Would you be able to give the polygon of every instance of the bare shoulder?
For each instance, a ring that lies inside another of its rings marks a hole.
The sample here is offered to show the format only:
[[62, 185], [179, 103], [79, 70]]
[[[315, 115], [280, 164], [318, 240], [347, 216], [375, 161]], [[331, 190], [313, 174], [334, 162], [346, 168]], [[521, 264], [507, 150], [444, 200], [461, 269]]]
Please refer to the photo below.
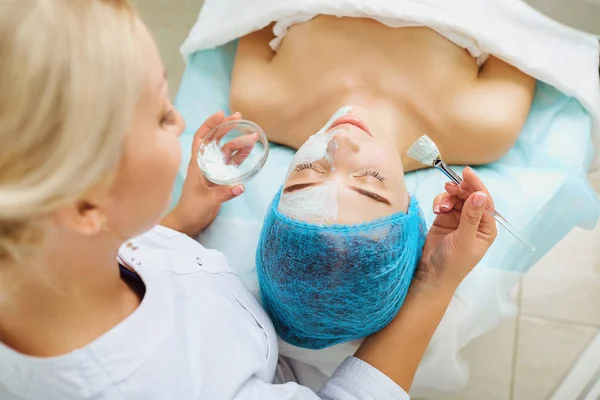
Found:
[[451, 108], [453, 132], [475, 143], [485, 144], [487, 151], [481, 154], [481, 159], [477, 163], [487, 163], [495, 161], [501, 157], [515, 144], [529, 114], [535, 90], [535, 79], [507, 63], [495, 57], [491, 57], [481, 69], [477, 79], [458, 93], [453, 99]]
[[282, 82], [271, 62], [275, 54], [268, 44], [273, 39], [272, 24], [260, 30], [240, 38], [234, 62], [230, 93], [230, 107], [232, 112], [240, 111], [244, 118], [253, 120], [262, 125], [274, 106], [281, 103], [282, 89]]

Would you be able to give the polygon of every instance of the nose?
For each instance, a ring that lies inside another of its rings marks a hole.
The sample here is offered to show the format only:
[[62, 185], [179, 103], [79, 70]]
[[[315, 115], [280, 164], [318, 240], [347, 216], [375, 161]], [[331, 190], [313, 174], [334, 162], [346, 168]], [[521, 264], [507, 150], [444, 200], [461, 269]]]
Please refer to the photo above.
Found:
[[182, 115], [176, 110], [174, 110], [175, 113], [176, 123], [178, 131], [178, 136], [182, 136], [180, 135], [185, 131], [186, 125], [186, 123]]
[[334, 149], [344, 151], [349, 151], [355, 153], [359, 151], [359, 147], [358, 143], [354, 140], [350, 131], [344, 129], [339, 131], [334, 134], [333, 138], [329, 144], [329, 149], [330, 151]]

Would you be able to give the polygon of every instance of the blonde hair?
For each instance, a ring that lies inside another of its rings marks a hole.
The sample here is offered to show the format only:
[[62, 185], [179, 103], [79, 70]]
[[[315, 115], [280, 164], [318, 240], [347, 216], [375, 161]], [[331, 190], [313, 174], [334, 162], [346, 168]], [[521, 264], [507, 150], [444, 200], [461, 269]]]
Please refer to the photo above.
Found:
[[141, 91], [140, 47], [135, 34], [139, 21], [126, 0], [4, 0], [0, 13], [0, 264], [22, 260], [31, 253], [41, 237], [44, 223], [52, 213], [62, 206], [76, 200], [105, 181], [116, 169], [120, 160], [124, 136], [133, 118], [133, 112]]

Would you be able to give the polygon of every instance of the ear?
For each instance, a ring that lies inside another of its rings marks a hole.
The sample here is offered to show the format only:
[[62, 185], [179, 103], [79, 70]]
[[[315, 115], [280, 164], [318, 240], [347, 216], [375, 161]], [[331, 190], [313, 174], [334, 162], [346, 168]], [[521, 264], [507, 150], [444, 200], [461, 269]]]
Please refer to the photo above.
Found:
[[80, 200], [75, 203], [66, 206], [58, 210], [55, 215], [55, 222], [64, 228], [85, 236], [92, 236], [101, 232], [104, 228], [106, 220], [106, 214], [96, 205], [87, 200]]

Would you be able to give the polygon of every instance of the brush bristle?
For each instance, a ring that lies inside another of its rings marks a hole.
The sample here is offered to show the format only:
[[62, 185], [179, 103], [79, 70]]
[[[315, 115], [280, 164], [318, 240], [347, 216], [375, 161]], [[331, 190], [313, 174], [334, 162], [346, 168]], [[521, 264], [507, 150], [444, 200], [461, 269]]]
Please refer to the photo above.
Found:
[[424, 165], [433, 166], [436, 160], [441, 159], [440, 152], [435, 144], [427, 135], [423, 135], [411, 146], [407, 153], [407, 155]]

